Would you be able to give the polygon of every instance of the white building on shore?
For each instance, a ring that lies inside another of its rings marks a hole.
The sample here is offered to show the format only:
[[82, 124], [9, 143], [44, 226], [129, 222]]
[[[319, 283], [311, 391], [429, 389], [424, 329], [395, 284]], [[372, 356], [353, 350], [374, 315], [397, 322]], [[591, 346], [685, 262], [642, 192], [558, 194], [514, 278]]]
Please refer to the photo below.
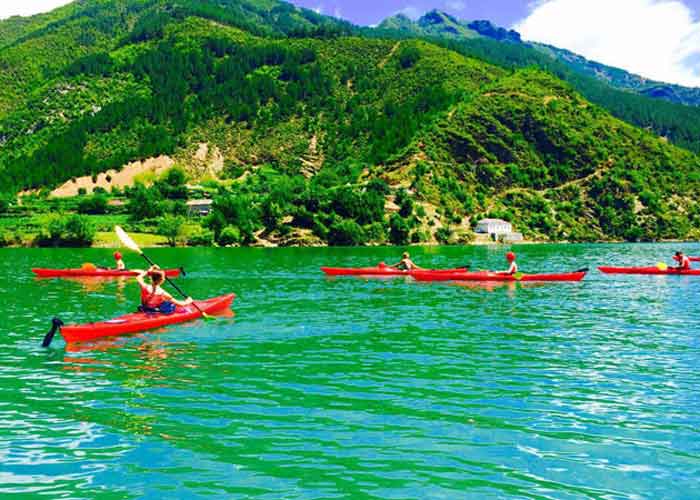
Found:
[[484, 234], [489, 236], [494, 241], [498, 241], [510, 243], [522, 241], [523, 237], [521, 233], [514, 232], [512, 224], [506, 221], [499, 219], [482, 219], [477, 224], [475, 231], [478, 234]]
[[494, 235], [498, 236], [512, 233], [513, 229], [512, 224], [500, 219], [482, 219], [477, 224], [475, 232], [485, 234]]

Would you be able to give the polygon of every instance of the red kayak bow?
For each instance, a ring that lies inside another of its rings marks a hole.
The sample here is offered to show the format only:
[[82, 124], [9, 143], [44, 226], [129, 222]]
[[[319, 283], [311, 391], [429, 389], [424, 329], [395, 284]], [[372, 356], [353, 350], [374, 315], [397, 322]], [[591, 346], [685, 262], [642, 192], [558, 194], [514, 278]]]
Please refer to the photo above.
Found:
[[178, 307], [175, 313], [170, 314], [138, 312], [124, 315], [110, 320], [76, 325], [64, 325], [59, 319], [54, 319], [52, 329], [44, 340], [43, 346], [48, 347], [56, 331], [59, 330], [64, 339], [68, 343], [94, 340], [100, 338], [139, 332], [174, 324], [186, 322], [202, 317], [203, 313], [212, 314], [223, 312], [230, 307], [236, 294], [230, 294], [202, 301], [198, 301], [185, 307]]
[[418, 281], [469, 281], [492, 282], [515, 282], [519, 281], [526, 282], [577, 282], [583, 280], [588, 270], [581, 270], [571, 273], [541, 274], [513, 274], [484, 271], [482, 272], [464, 272], [436, 273], [429, 271], [416, 271], [411, 276]]
[[618, 274], [641, 275], [669, 275], [692, 276], [700, 276], [700, 270], [695, 270], [691, 269], [681, 270], [673, 268], [661, 269], [658, 267], [619, 267], [604, 266], [597, 268], [602, 272], [606, 274]]

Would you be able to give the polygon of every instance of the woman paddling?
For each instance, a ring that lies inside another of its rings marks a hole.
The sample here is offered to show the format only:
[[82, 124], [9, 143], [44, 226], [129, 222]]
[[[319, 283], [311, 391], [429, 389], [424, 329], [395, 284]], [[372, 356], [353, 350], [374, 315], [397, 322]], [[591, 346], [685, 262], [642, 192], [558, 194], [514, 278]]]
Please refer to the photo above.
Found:
[[122, 254], [118, 251], [114, 253], [115, 265], [115, 269], [120, 270], [125, 270], [126, 266], [123, 260], [122, 259]]
[[517, 273], [518, 273], [518, 267], [516, 261], [516, 257], [515, 253], [509, 251], [506, 255], [506, 259], [510, 264], [509, 269], [506, 271], [501, 273], [504, 274], [513, 275]]
[[691, 269], [691, 258], [683, 254], [684, 253], [679, 251], [675, 253], [673, 258], [679, 265], [675, 268], [678, 270], [686, 270]]
[[418, 266], [410, 259], [410, 255], [408, 252], [404, 252], [401, 259], [398, 263], [391, 266], [400, 270], [409, 271], [414, 270], [418, 270], [423, 269]]
[[[140, 271], [136, 278], [141, 290], [141, 302], [140, 311], [148, 313], [156, 313], [171, 314], [176, 311], [177, 306], [183, 307], [192, 304], [193, 300], [190, 296], [184, 301], [175, 300], [171, 295], [161, 288], [161, 286], [165, 280], [165, 272], [161, 270], [158, 266], [152, 266], [146, 271]], [[146, 275], [150, 275], [150, 283], [146, 283], [145, 279]]]

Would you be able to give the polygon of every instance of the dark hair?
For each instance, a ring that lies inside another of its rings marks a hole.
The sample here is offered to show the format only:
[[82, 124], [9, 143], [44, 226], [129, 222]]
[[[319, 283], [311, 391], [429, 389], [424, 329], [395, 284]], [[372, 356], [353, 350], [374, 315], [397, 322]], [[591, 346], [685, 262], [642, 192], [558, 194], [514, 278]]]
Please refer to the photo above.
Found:
[[153, 270], [150, 274], [152, 282], [154, 285], [158, 285], [162, 284], [165, 280], [165, 272], [161, 270]]

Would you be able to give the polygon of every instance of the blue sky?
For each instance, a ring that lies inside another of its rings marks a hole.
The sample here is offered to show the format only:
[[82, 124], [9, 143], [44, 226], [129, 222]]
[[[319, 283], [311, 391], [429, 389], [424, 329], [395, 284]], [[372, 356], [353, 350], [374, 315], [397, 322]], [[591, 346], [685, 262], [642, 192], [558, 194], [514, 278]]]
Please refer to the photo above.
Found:
[[413, 15], [419, 15], [435, 8], [445, 11], [461, 19], [488, 19], [500, 25], [509, 26], [524, 18], [530, 10], [528, 6], [529, 2], [525, 0], [379, 0], [292, 0], [292, 3], [311, 9], [320, 9], [325, 13], [331, 15], [338, 13], [343, 17], [357, 24], [366, 25], [375, 24], [399, 11], [403, 11]]
[[[357, 24], [370, 25], [400, 11], [414, 17], [434, 8], [444, 10], [461, 19], [488, 19], [501, 26], [514, 28], [521, 32], [525, 39], [544, 42], [573, 51], [590, 59], [621, 68], [657, 80], [700, 87], [700, 0], [291, 0], [295, 4], [347, 19]], [[69, 2], [69, 0], [0, 0], [0, 19], [13, 15], [29, 15], [46, 11]]]
[[414, 18], [433, 8], [442, 9], [461, 19], [487, 19], [501, 26], [516, 28], [526, 40], [540, 41], [571, 50], [590, 59], [621, 68], [652, 79], [700, 87], [700, 23], [698, 19], [700, 0], [382, 0], [291, 0], [296, 4], [365, 25], [374, 24], [395, 13], [403, 12]]

